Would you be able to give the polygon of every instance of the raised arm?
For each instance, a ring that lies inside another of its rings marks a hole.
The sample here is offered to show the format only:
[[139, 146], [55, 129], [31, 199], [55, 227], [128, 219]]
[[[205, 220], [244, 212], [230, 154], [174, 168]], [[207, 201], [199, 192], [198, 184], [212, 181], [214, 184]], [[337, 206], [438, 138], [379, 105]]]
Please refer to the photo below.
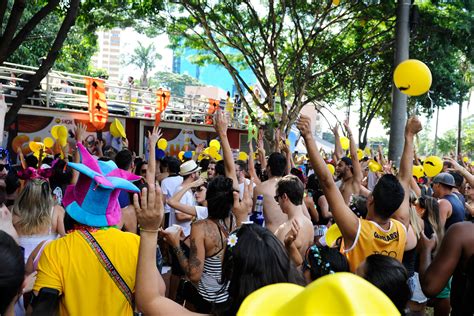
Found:
[[248, 169], [250, 176], [253, 180], [256, 185], [260, 184], [261, 183], [260, 179], [257, 174], [255, 169], [254, 154], [253, 145], [251, 141], [249, 143], [249, 152], [248, 165]]
[[361, 166], [358, 157], [357, 148], [355, 140], [354, 140], [352, 132], [349, 126], [348, 120], [344, 121], [344, 126], [347, 132], [347, 135], [350, 141], [350, 151], [352, 163], [353, 171], [353, 184], [357, 186], [358, 188], [361, 186], [363, 175]]
[[344, 151], [343, 151], [338, 130], [338, 127], [337, 122], [336, 124], [332, 129], [335, 139], [335, 148], [334, 153], [336, 161], [339, 161], [340, 158], [342, 158]]
[[337, 187], [331, 174], [318, 150], [317, 146], [314, 140], [310, 129], [311, 121], [309, 117], [301, 115], [297, 125], [304, 139], [310, 159], [311, 164], [321, 184], [325, 196], [327, 200], [333, 215], [340, 229], [344, 239], [345, 247], [351, 247], [356, 237], [359, 225], [359, 220], [356, 215], [352, 212], [346, 204], [340, 191]]
[[194, 216], [197, 216], [196, 208], [195, 206], [181, 203], [180, 201], [185, 193], [190, 189], [192, 188], [201, 186], [204, 182], [203, 178], [199, 178], [199, 179], [193, 182], [183, 186], [182, 189], [175, 193], [171, 198], [167, 200], [168, 205], [174, 209], [175, 209], [186, 214]]
[[394, 218], [398, 220], [404, 224], [407, 229], [410, 223], [409, 216], [409, 206], [410, 188], [410, 184], [412, 180], [412, 174], [414, 153], [413, 148], [414, 137], [418, 132], [422, 130], [422, 126], [420, 122], [417, 117], [411, 117], [407, 122], [405, 130], [405, 142], [403, 151], [400, 163], [400, 171], [398, 176], [399, 180], [403, 187], [405, 191], [404, 199], [400, 207], [392, 216]]
[[149, 145], [148, 143], [149, 153], [149, 158], [147, 170], [147, 179], [148, 181], [148, 176], [150, 173], [150, 179], [151, 181], [151, 176], [153, 176], [153, 182], [157, 181], [156, 180], [155, 178], [156, 172], [156, 153], [155, 149], [158, 141], [161, 138], [162, 134], [158, 127], [159, 126], [155, 126], [154, 125], [152, 133], [148, 132], [148, 137]]
[[172, 314], [187, 315], [194, 315], [180, 305], [165, 297], [165, 286], [164, 281], [157, 269], [156, 264], [156, 241], [158, 236], [158, 232], [164, 213], [161, 193], [158, 186], [155, 192], [154, 184], [151, 184], [149, 192], [146, 188], [142, 190], [140, 199], [136, 193], [134, 196], [134, 204], [137, 211], [137, 216], [141, 229], [141, 234], [135, 288], [135, 297], [138, 309], [147, 315], [168, 315]]
[[467, 169], [460, 165], [457, 161], [452, 158], [450, 158], [444, 158], [444, 160], [446, 160], [450, 162], [455, 170], [459, 172], [466, 180], [471, 186], [474, 186], [474, 175], [471, 174]]
[[232, 152], [227, 136], [228, 123], [224, 113], [219, 109], [218, 109], [214, 117], [214, 127], [218, 135], [221, 140], [221, 145], [223, 152], [223, 156], [225, 168], [226, 177], [227, 177], [233, 180], [233, 185], [234, 189], [239, 190], [239, 186], [235, 170], [234, 160], [233, 157]]

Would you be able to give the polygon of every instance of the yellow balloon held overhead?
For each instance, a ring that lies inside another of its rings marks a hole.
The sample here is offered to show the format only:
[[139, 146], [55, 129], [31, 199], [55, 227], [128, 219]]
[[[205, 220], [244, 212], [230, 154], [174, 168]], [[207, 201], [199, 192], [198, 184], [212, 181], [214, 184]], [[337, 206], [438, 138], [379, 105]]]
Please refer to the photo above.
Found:
[[335, 169], [334, 165], [330, 164], [327, 164], [327, 166], [331, 174], [334, 175], [335, 173]]
[[238, 160], [240, 160], [247, 161], [248, 159], [248, 154], [244, 152], [240, 152], [238, 156]]
[[180, 151], [178, 155], [178, 158], [181, 160], [183, 160], [184, 154], [185, 152], [184, 151]]
[[366, 147], [364, 150], [365, 155], [368, 157], [372, 156], [371, 155], [371, 151], [370, 147]]
[[50, 137], [45, 137], [43, 141], [44, 145], [46, 148], [50, 148], [54, 146], [54, 140]]
[[396, 68], [394, 72], [393, 79], [396, 87], [403, 93], [410, 96], [418, 96], [424, 94], [428, 92], [431, 86], [432, 80], [432, 76], [430, 70], [427, 65], [420, 61], [415, 59], [409, 59], [400, 63]]
[[413, 176], [414, 176], [418, 179], [419, 179], [425, 175], [423, 166], [419, 165], [414, 165], [412, 171]]
[[424, 172], [426, 176], [431, 178], [436, 176], [437, 175], [442, 171], [443, 167], [443, 162], [441, 158], [436, 156], [428, 156], [424, 161], [423, 166]]
[[37, 153], [42, 149], [44, 148], [44, 144], [39, 142], [31, 141], [30, 140], [29, 145], [30, 149], [35, 153]]
[[343, 136], [341, 138], [340, 136], [340, 141], [342, 149], [344, 150], [348, 150], [350, 146], [350, 141], [347, 137]]
[[218, 150], [216, 147], [213, 146], [209, 148], [209, 156], [214, 159], [217, 160], [217, 155], [219, 155]]
[[164, 151], [167, 149], [168, 144], [166, 139], [162, 138], [160, 138], [157, 144], [158, 148]]
[[209, 147], [215, 147], [217, 150], [218, 152], [221, 148], [221, 146], [219, 141], [214, 139], [215, 140], [211, 140], [209, 144]]

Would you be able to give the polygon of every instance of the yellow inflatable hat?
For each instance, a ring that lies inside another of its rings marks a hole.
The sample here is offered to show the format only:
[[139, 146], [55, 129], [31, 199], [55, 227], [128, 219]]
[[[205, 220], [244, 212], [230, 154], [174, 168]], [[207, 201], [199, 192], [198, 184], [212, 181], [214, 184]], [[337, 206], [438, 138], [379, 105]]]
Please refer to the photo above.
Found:
[[343, 236], [340, 230], [337, 225], [338, 224], [334, 224], [330, 226], [325, 235], [326, 244], [330, 247], [333, 247], [337, 240], [338, 239]]
[[382, 291], [364, 279], [352, 273], [342, 272], [324, 276], [311, 283], [305, 288], [292, 284], [281, 283], [266, 286], [250, 294], [243, 302], [237, 314], [238, 316], [263, 315], [271, 316], [302, 315], [401, 315], [396, 307]]
[[240, 160], [247, 161], [248, 159], [248, 154], [244, 152], [240, 152], [238, 156], [238, 160]]
[[381, 164], [373, 160], [370, 160], [368, 164], [368, 167], [371, 172], [375, 173], [383, 170], [383, 168]]
[[125, 130], [121, 122], [120, 122], [116, 117], [110, 126], [109, 130], [112, 136], [116, 138], [126, 138], [126, 135]]

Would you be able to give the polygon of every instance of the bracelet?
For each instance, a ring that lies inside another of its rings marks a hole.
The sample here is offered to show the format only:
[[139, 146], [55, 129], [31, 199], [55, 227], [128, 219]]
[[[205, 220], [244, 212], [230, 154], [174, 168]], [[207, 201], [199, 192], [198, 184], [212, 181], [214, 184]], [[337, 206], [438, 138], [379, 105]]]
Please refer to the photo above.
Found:
[[144, 232], [157, 233], [159, 232], [159, 229], [155, 230], [148, 229], [144, 229], [140, 227], [140, 229], [139, 227], [140, 232]]

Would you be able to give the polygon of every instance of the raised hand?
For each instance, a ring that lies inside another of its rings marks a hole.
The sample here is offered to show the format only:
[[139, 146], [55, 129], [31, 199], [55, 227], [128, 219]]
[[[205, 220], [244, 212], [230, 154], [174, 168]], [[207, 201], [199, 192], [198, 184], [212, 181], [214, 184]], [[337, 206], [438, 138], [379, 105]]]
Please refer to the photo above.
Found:
[[302, 136], [305, 137], [311, 136], [312, 135], [311, 128], [311, 120], [308, 116], [304, 115], [300, 115], [300, 117], [297, 121], [297, 127], [300, 131]]
[[287, 233], [285, 237], [284, 242], [285, 246], [287, 247], [291, 246], [291, 245], [296, 239], [300, 229], [300, 227], [298, 223], [294, 218], [291, 222], [291, 227], [289, 231]]
[[152, 132], [148, 131], [149, 148], [151, 149], [155, 147], [158, 141], [162, 136], [162, 133], [158, 126], [154, 126]]
[[154, 181], [148, 183], [148, 188], [142, 188], [140, 198], [138, 194], [134, 194], [133, 201], [136, 212], [138, 223], [142, 231], [158, 231], [162, 221], [164, 214], [164, 209], [163, 198], [161, 190], [159, 186], [155, 186]]
[[418, 117], [414, 116], [409, 119], [406, 125], [405, 131], [407, 135], [415, 135], [422, 130], [422, 125]]
[[233, 194], [234, 202], [232, 211], [237, 218], [237, 222], [241, 222], [245, 220], [252, 209], [253, 203], [251, 195], [253, 188], [253, 181], [250, 181], [249, 184], [244, 183], [244, 191], [242, 200], [240, 200], [240, 196], [238, 191], [234, 191]]
[[220, 135], [225, 135], [227, 134], [228, 124], [227, 119], [225, 115], [221, 109], [218, 109], [214, 115], [214, 128], [220, 137]]
[[81, 143], [83, 142], [85, 138], [85, 134], [87, 129], [86, 125], [82, 123], [77, 123], [74, 130], [75, 134], [75, 138], [77, 143]]

